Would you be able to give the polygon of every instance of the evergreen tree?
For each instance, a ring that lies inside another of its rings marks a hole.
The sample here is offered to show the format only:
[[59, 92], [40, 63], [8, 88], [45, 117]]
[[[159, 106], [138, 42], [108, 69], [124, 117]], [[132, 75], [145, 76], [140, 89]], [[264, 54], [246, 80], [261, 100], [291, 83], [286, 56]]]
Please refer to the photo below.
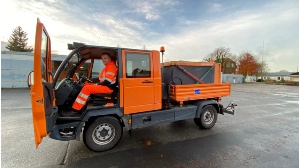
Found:
[[28, 52], [32, 52], [33, 50], [33, 48], [29, 47], [27, 47], [27, 42], [28, 38], [26, 37], [27, 35], [27, 33], [23, 31], [21, 27], [19, 26], [13, 30], [11, 37], [10, 35], [10, 37], [6, 46], [7, 49], [11, 51]]

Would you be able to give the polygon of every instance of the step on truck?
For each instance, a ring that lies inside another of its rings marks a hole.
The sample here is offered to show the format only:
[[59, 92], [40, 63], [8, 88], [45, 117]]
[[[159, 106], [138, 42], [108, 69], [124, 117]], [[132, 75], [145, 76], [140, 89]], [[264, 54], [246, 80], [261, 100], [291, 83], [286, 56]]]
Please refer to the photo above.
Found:
[[[71, 52], [60, 64], [52, 61], [50, 37], [42, 23], [37, 19], [33, 70], [29, 75], [30, 94], [31, 98], [35, 141], [36, 147], [42, 142], [43, 137], [48, 136], [53, 139], [62, 141], [79, 140], [81, 133], [85, 146], [95, 152], [110, 150], [120, 141], [124, 130], [129, 132], [133, 129], [182, 120], [193, 119], [196, 125], [205, 129], [211, 129], [215, 124], [219, 114], [229, 113], [234, 114], [234, 103], [230, 103], [225, 109], [220, 103], [222, 97], [230, 95], [231, 83], [221, 83], [221, 67], [219, 63], [212, 62], [192, 62], [182, 61], [160, 62], [165, 50], [162, 46], [160, 50], [143, 50], [115, 47], [97, 46], [80, 43], [67, 44]], [[65, 117], [62, 112], [71, 107], [80, 91], [85, 84], [91, 82], [98, 77], [103, 65], [100, 57], [102, 53], [108, 53], [115, 58], [118, 67], [117, 78], [117, 85], [112, 93], [91, 95], [80, 116], [72, 117]], [[110, 102], [112, 106], [104, 106]]]

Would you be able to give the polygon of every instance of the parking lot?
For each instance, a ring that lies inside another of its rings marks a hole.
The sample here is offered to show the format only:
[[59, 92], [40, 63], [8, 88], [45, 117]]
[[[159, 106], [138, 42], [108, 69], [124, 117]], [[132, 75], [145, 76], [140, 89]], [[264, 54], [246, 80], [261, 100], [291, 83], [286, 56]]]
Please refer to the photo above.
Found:
[[216, 125], [211, 129], [207, 130], [199, 129], [192, 120], [181, 121], [133, 130], [131, 137], [125, 130], [121, 140], [117, 146], [111, 150], [105, 152], [97, 153], [88, 150], [84, 145], [83, 141], [75, 141], [65, 142], [44, 138], [39, 148], [35, 150], [31, 112], [29, 89], [1, 89], [1, 166], [5, 168], [18, 167], [98, 167], [179, 167], [258, 167], [273, 168], [292, 167], [299, 167], [299, 86], [293, 86], [255, 84], [232, 84], [231, 96], [222, 98], [222, 104], [226, 105], [232, 101], [238, 104], [236, 108], [236, 115], [219, 115]]

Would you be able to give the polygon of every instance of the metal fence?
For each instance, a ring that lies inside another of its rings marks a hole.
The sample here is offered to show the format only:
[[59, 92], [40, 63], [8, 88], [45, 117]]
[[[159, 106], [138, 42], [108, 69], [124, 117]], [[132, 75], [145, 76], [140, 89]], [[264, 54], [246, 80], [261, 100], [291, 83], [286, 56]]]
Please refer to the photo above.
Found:
[[225, 83], [223, 82], [236, 83], [243, 83], [243, 75], [235, 74], [222, 74], [222, 82]]

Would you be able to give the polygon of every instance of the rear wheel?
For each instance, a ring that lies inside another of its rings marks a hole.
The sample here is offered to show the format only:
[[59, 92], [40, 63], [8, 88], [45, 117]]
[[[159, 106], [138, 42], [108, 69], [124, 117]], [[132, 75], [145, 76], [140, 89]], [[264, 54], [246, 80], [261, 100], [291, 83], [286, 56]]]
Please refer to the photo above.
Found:
[[105, 151], [110, 149], [114, 147], [120, 140], [122, 136], [123, 130], [118, 119], [114, 117], [110, 116], [105, 116], [97, 119], [92, 123], [91, 124], [87, 124], [87, 128], [84, 129], [83, 138], [85, 145], [91, 150], [97, 152]]
[[218, 115], [217, 111], [215, 107], [211, 105], [207, 105], [209, 106], [206, 106], [202, 109], [201, 113], [200, 118], [194, 118], [194, 120], [195, 124], [201, 128], [208, 129], [212, 128], [215, 124], [217, 120]]

